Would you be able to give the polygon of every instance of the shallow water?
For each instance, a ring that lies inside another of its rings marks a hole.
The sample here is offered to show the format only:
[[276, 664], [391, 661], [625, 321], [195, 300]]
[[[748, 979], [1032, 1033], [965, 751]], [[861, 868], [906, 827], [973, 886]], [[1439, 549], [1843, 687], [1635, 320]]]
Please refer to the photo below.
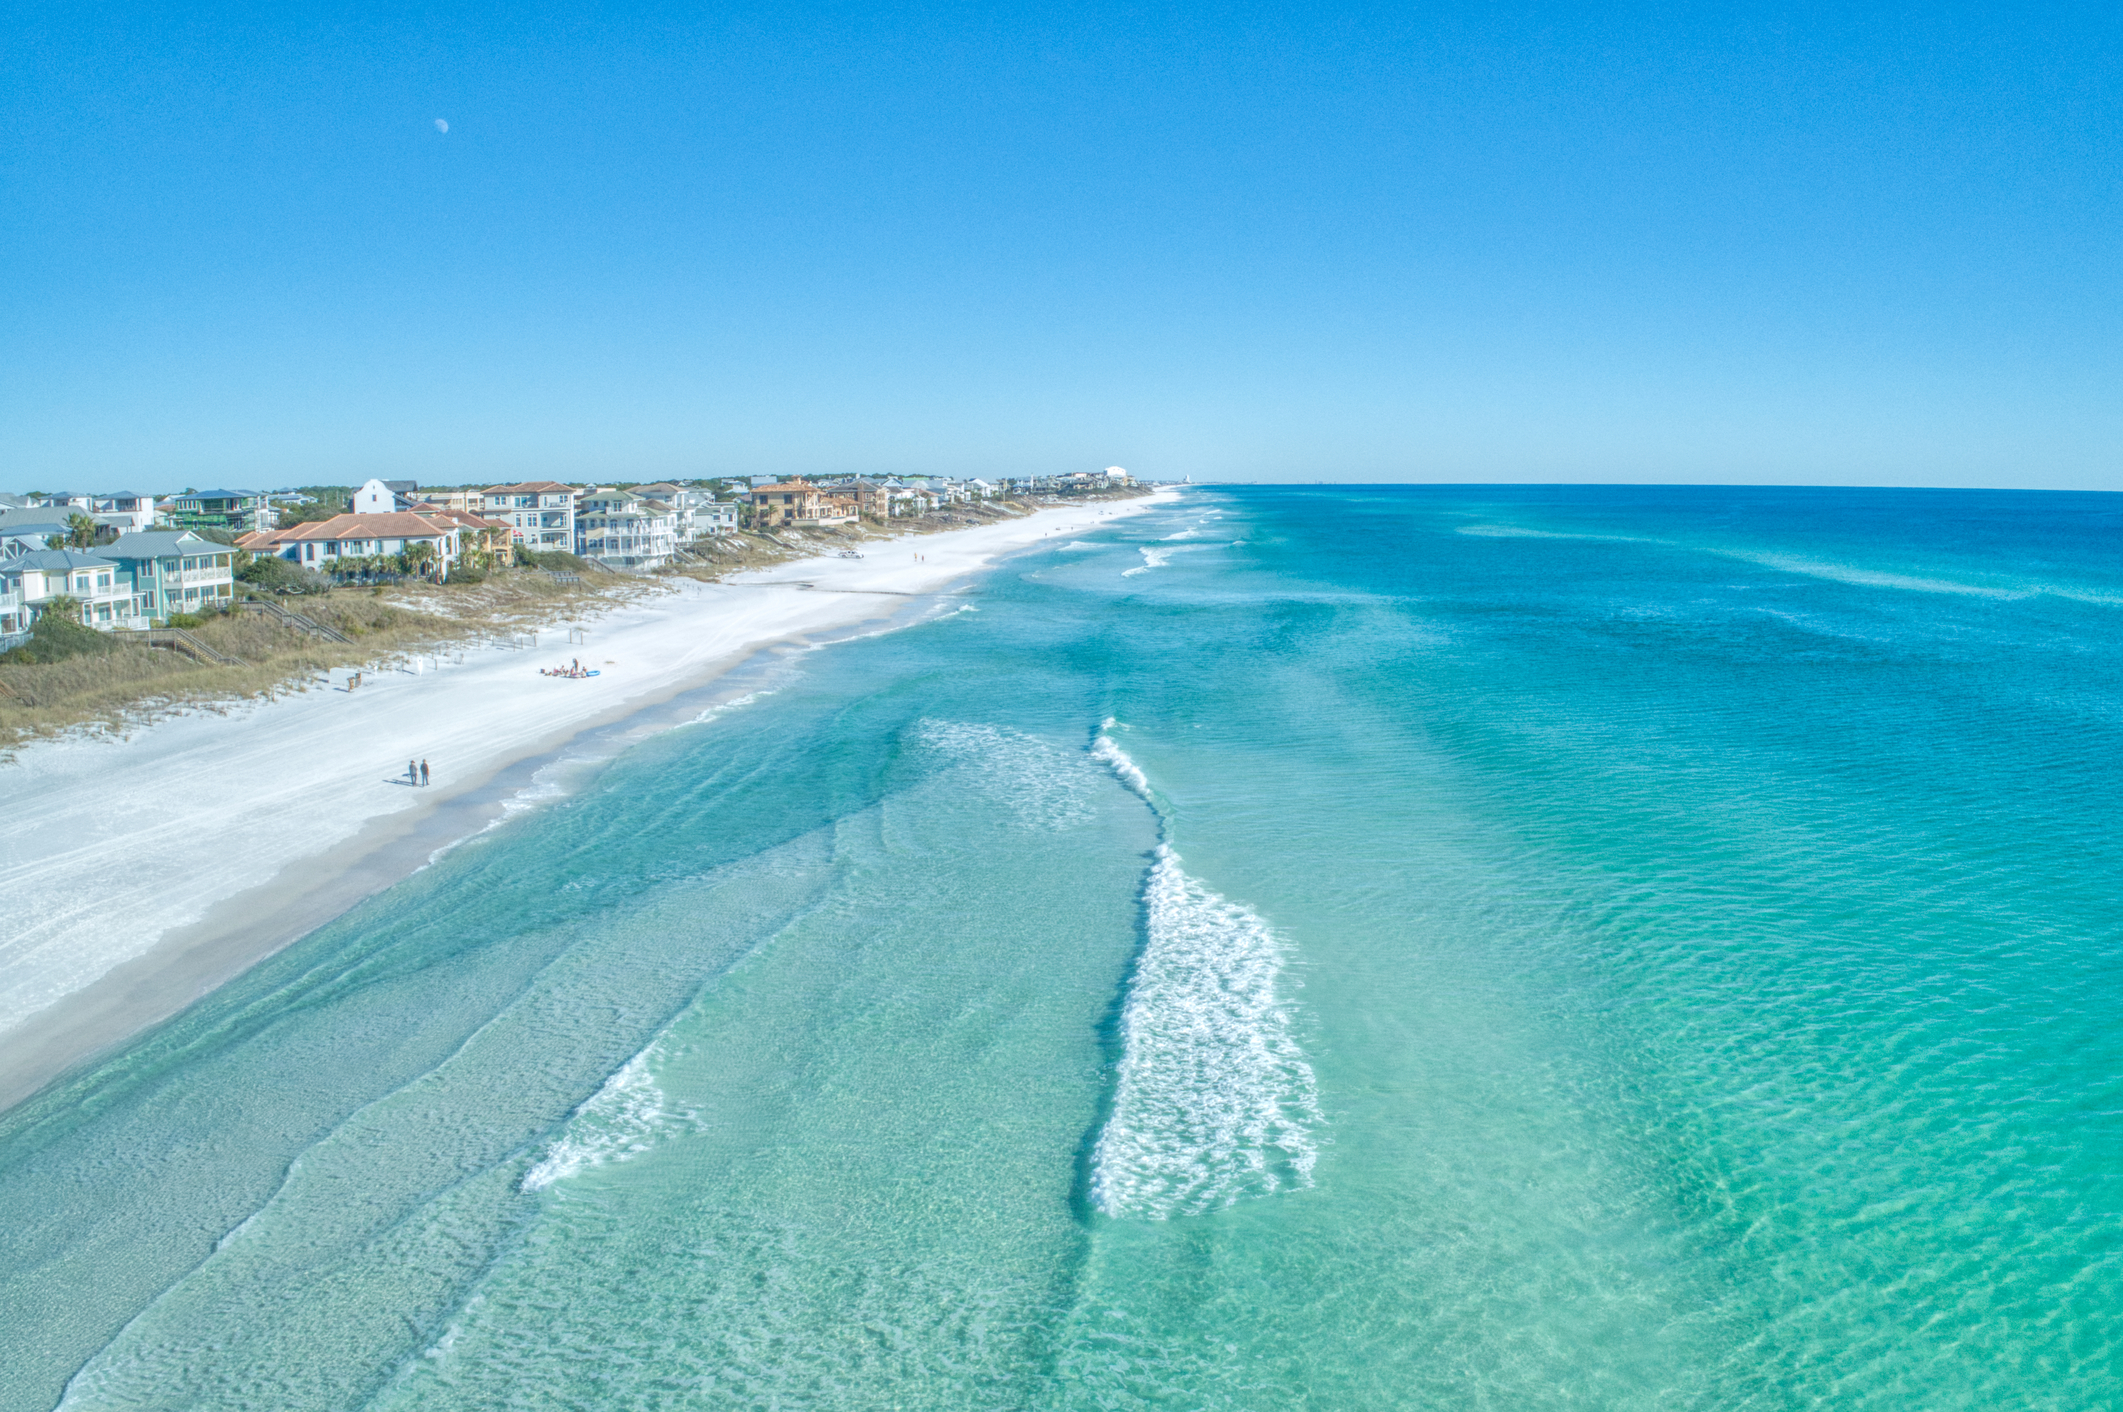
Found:
[[802, 657], [759, 697], [632, 747], [584, 782], [464, 844], [92, 1070], [0, 1118], [0, 1407], [2095, 1408], [2123, 1399], [2123, 1038], [2115, 827], [2123, 769], [2123, 519], [2110, 496], [1934, 492], [1370, 487], [1215, 490], [999, 570], [970, 611]]

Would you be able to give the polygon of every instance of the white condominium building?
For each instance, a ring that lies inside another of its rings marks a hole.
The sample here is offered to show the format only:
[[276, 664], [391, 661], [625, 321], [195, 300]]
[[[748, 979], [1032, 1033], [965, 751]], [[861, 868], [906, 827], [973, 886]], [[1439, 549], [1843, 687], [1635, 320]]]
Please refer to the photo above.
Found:
[[576, 490], [570, 486], [548, 481], [488, 487], [476, 512], [489, 520], [502, 520], [511, 526], [516, 542], [530, 549], [574, 551], [576, 543]]

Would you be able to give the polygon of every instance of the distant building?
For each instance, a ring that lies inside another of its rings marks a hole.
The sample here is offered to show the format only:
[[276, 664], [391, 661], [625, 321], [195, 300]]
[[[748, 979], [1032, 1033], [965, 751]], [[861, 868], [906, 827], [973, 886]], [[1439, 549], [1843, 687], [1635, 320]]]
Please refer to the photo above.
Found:
[[228, 490], [186, 491], [157, 507], [157, 520], [167, 528], [188, 530], [221, 529], [236, 534], [271, 528], [274, 523], [274, 515], [265, 496], [259, 492]]
[[371, 479], [354, 492], [351, 501], [351, 512], [358, 514], [382, 514], [408, 510], [418, 498], [418, 483], [410, 480], [391, 480]]
[[120, 528], [121, 532], [139, 532], [151, 529], [154, 523], [155, 507], [154, 497], [129, 491], [119, 491], [91, 496], [90, 512], [100, 522]]
[[794, 480], [755, 488], [750, 495], [756, 529], [805, 528], [854, 523], [859, 519], [857, 502], [854, 496], [833, 494], [798, 477]]
[[[644, 499], [659, 501], [671, 507], [676, 517], [676, 539], [679, 544], [688, 543], [703, 531], [695, 525], [701, 510], [715, 503], [712, 491], [663, 482], [638, 485], [631, 488], [631, 493]], [[587, 513], [579, 509], [578, 514]]]
[[574, 550], [576, 488], [548, 481], [488, 487], [478, 512], [490, 520], [502, 520], [511, 525], [516, 542], [532, 550]]
[[486, 492], [478, 489], [438, 490], [419, 491], [418, 502], [453, 511], [478, 514], [483, 512]]

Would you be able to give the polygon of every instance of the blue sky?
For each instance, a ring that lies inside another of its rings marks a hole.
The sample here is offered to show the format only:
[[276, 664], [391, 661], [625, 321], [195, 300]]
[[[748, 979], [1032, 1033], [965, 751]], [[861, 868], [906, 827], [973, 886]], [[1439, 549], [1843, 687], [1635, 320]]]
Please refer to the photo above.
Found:
[[1895, 8], [941, 5], [51, 6], [29, 0], [0, 23], [0, 486], [294, 484], [402, 474], [428, 481], [845, 471], [1036, 472], [1120, 464], [1149, 476], [1275, 480], [1721, 481], [2123, 488], [2123, 201], [2118, 201], [2123, 14], [2113, 6]]

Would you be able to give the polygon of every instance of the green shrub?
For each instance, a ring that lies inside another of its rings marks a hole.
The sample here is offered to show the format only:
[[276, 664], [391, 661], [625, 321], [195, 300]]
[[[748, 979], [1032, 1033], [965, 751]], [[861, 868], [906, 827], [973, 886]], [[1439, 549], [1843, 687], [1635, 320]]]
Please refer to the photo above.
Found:
[[80, 606], [70, 599], [54, 599], [33, 624], [29, 641], [7, 653], [2, 660], [12, 663], [40, 664], [57, 662], [80, 656], [99, 655], [113, 651], [118, 646], [112, 638], [83, 625], [76, 618]]
[[281, 557], [260, 556], [254, 559], [236, 574], [239, 579], [269, 591], [287, 594], [316, 594], [328, 591], [331, 581], [325, 576]]
[[550, 571], [582, 571], [588, 564], [584, 559], [564, 550], [547, 550], [543, 551], [524, 549], [518, 551], [519, 561], [530, 567]]

